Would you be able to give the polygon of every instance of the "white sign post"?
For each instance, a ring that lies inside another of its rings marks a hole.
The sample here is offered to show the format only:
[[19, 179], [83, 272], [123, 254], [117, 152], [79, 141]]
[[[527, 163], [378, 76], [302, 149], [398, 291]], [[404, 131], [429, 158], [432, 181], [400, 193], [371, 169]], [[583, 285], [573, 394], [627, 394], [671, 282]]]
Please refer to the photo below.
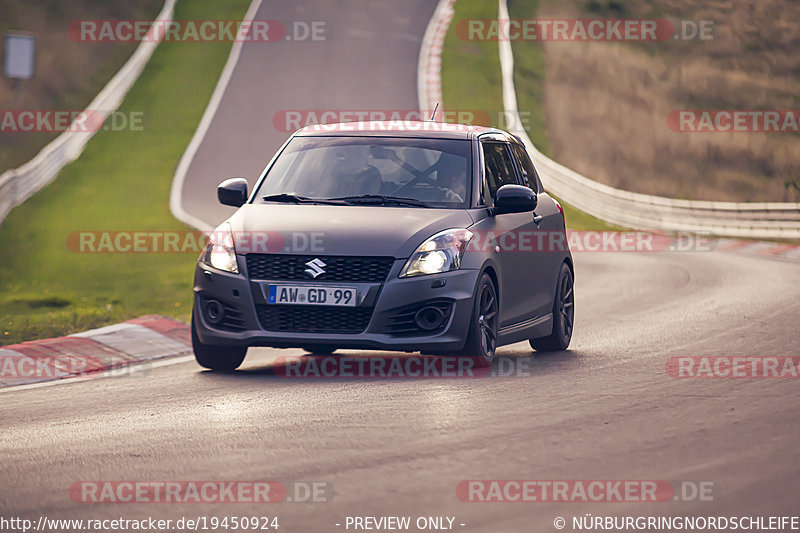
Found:
[[15, 33], [8, 33], [5, 35], [4, 70], [4, 75], [8, 78], [14, 80], [15, 92], [15, 97], [14, 108], [18, 105], [20, 90], [20, 80], [29, 79], [34, 76], [35, 68], [35, 51], [36, 41], [35, 36], [29, 34]]

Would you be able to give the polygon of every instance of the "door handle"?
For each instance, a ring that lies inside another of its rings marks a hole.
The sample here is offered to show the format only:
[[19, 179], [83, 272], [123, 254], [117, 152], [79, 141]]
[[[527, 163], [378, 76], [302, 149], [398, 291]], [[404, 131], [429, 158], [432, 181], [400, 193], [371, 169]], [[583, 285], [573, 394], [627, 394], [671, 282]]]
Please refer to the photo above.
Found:
[[543, 215], [537, 215], [534, 213], [533, 221], [538, 225], [542, 220], [543, 219]]

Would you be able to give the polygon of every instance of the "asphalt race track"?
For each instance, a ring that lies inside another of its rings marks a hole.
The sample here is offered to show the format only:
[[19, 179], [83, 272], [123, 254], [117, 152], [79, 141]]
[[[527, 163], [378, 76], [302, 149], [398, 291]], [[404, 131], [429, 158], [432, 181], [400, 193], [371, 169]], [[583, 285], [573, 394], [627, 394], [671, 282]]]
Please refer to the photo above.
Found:
[[[800, 263], [717, 252], [576, 253], [576, 328], [569, 352], [535, 356], [526, 343], [499, 349], [492, 375], [474, 379], [288, 379], [275, 366], [275, 359], [300, 350], [251, 349], [241, 371], [226, 376], [203, 371], [190, 359], [145, 370], [144, 376], [104, 378], [0, 393], [0, 511], [27, 518], [117, 518], [222, 516], [279, 516], [281, 532], [343, 531], [346, 516], [454, 516], [456, 531], [555, 531], [553, 520], [580, 515], [643, 515], [762, 516], [796, 514], [800, 477], [797, 449], [800, 438], [800, 382], [796, 379], [678, 379], [667, 374], [666, 361], [673, 356], [800, 356]], [[358, 10], [320, 2], [316, 7], [262, 6], [261, 18], [328, 20], [331, 36], [329, 43], [246, 45], [223, 102], [186, 180], [185, 209], [214, 223], [226, 215], [215, 203], [215, 186], [221, 177], [244, 175], [252, 182], [265, 161], [289, 134], [273, 129], [274, 111], [295, 108], [413, 108], [416, 104], [416, 65], [419, 42], [434, 6], [407, 2], [397, 11], [371, 4]], [[328, 502], [260, 504], [75, 504], [68, 491], [73, 483], [89, 480], [267, 480], [329, 483], [334, 495]], [[455, 491], [459, 481], [474, 479], [710, 481], [714, 487], [712, 501], [641, 503], [476, 503], [460, 501]], [[368, 352], [342, 352], [369, 358]], [[500, 376], [510, 365], [517, 371]]]
[[[0, 414], [4, 429], [0, 437], [0, 507], [34, 519], [40, 515], [67, 518], [253, 514], [277, 514], [285, 531], [335, 531], [346, 515], [454, 515], [465, 531], [551, 531], [554, 518], [583, 514], [780, 515], [795, 507], [799, 487], [796, 455], [798, 436], [797, 406], [800, 398], [796, 380], [678, 379], [666, 375], [665, 361], [673, 355], [797, 355], [796, 317], [800, 311], [800, 268], [795, 264], [716, 253], [596, 254], [581, 254], [576, 260], [577, 327], [570, 352], [534, 357], [523, 343], [500, 350], [500, 358], [513, 357], [521, 375], [460, 379], [302, 379], [281, 377], [270, 364], [278, 356], [298, 350], [252, 349], [241, 371], [232, 376], [202, 372], [193, 361], [152, 369], [142, 377], [110, 378], [0, 394]], [[318, 481], [332, 484], [335, 495], [329, 503], [283, 503], [271, 505], [75, 504], [67, 492], [72, 483], [85, 480], [245, 480]], [[468, 503], [456, 498], [456, 484], [465, 479], [649, 479], [714, 481], [714, 502], [620, 503]]]

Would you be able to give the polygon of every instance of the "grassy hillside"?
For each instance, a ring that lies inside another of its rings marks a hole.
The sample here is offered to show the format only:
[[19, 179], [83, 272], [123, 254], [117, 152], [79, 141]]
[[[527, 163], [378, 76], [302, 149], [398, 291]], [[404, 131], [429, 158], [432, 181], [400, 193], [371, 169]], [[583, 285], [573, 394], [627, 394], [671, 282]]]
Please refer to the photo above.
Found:
[[516, 71], [519, 101], [542, 102], [550, 157], [598, 181], [637, 192], [692, 199], [746, 201], [800, 201], [800, 171], [797, 164], [800, 151], [800, 135], [789, 133], [686, 133], [671, 131], [665, 117], [674, 110], [721, 109], [740, 110], [799, 109], [800, 105], [800, 2], [773, 0], [750, 2], [687, 0], [540, 0], [514, 0], [510, 6], [512, 18], [665, 18], [677, 26], [683, 20], [712, 20], [711, 40], [673, 40], [650, 43], [573, 42], [513, 42], [517, 62], [533, 68]]
[[[47, 0], [1, 0], [0, 5], [0, 32], [17, 31], [36, 35], [35, 75], [32, 79], [22, 81], [17, 92], [12, 80], [0, 75], [0, 109], [73, 110], [83, 109], [126, 61], [136, 48], [136, 43], [81, 43], [70, 39], [67, 29], [70, 21], [88, 19], [153, 20], [163, 6], [163, 0], [82, 0], [66, 2]], [[19, 166], [29, 160], [59, 132], [0, 132], [0, 172]], [[4, 41], [0, 41], [0, 52], [4, 53]]]

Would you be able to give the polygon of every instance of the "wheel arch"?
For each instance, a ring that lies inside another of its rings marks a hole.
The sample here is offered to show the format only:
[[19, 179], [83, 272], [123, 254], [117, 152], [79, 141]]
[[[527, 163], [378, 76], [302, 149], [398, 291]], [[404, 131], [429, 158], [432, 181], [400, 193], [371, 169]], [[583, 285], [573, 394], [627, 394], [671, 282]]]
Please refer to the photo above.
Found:
[[569, 268], [573, 278], [574, 281], [575, 277], [573, 261], [573, 260], [571, 256], [567, 255], [562, 263], [566, 263]]
[[487, 263], [482, 269], [481, 274], [482, 275], [478, 276], [479, 281], [483, 274], [487, 274], [493, 282], [498, 302], [498, 311], [500, 310], [501, 298], [500, 288], [499, 285], [500, 283], [496, 268], [493, 264]]

